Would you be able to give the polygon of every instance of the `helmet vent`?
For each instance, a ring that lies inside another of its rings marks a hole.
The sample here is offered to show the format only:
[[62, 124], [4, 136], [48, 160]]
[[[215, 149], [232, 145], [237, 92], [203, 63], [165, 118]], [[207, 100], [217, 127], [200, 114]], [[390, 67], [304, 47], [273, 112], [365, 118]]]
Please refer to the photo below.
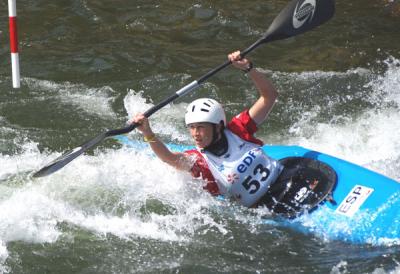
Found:
[[188, 125], [196, 123], [205, 123], [218, 124], [222, 121], [225, 126], [226, 122], [226, 118], [224, 110], [222, 106], [218, 102], [213, 99], [207, 98], [200, 98], [192, 102], [187, 106], [185, 116], [185, 124]]

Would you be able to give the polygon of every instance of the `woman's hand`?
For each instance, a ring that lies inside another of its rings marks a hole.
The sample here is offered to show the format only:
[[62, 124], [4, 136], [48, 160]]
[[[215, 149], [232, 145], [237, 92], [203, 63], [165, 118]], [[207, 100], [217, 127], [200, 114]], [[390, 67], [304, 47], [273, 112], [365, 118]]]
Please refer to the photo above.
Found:
[[248, 59], [244, 58], [241, 57], [240, 52], [241, 51], [236, 51], [228, 55], [228, 59], [231, 61], [233, 66], [244, 71], [249, 70], [247, 69], [251, 68], [251, 63]]
[[137, 128], [145, 137], [153, 136], [154, 134], [151, 128], [147, 117], [145, 117], [143, 113], [139, 113], [134, 116], [134, 118], [129, 122], [132, 124], [134, 123], [138, 125]]

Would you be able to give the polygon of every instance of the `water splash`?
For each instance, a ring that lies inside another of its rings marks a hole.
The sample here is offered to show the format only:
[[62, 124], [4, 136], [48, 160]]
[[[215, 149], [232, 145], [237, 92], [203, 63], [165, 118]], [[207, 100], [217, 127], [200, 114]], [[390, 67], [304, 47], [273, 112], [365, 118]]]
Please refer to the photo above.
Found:
[[52, 96], [61, 103], [67, 105], [72, 105], [76, 108], [87, 113], [94, 114], [100, 116], [108, 116], [108, 118], [116, 118], [116, 115], [112, 108], [112, 104], [115, 100], [117, 96], [116, 92], [111, 87], [105, 86], [98, 88], [90, 88], [82, 84], [74, 84], [69, 82], [59, 83], [46, 80], [42, 80], [31, 78], [23, 78], [23, 82], [30, 90], [31, 94], [35, 95], [34, 100], [49, 100]]
[[307, 234], [311, 233], [318, 236], [326, 241], [340, 240], [355, 243], [388, 246], [396, 246], [400, 245], [400, 238], [399, 234], [400, 228], [400, 220], [394, 217], [393, 223], [382, 222], [381, 219], [385, 219], [387, 214], [396, 216], [397, 208], [397, 204], [400, 203], [400, 193], [395, 193], [385, 205], [373, 212], [365, 211], [358, 212], [352, 219], [337, 213], [326, 206], [322, 206], [317, 210], [309, 214], [305, 214], [294, 220], [288, 222], [288, 226], [293, 227], [302, 231]]
[[[163, 135], [171, 141], [176, 142], [189, 142], [190, 140], [185, 127], [183, 120], [184, 114], [186, 110], [186, 103], [178, 103], [180, 104], [167, 105], [162, 109], [157, 112], [151, 117], [150, 122], [155, 133]], [[143, 92], [137, 92], [130, 90], [127, 95], [124, 99], [124, 106], [127, 111], [128, 115], [127, 120], [131, 120], [133, 116], [140, 112], [143, 113], [154, 105], [152, 103], [148, 103], [143, 96]], [[140, 133], [133, 131], [132, 135], [139, 138]]]
[[[269, 213], [243, 209], [234, 206], [225, 201], [218, 201], [202, 191], [201, 183], [165, 165], [152, 156], [148, 148], [137, 151], [126, 148], [96, 150], [92, 156], [83, 155], [55, 174], [35, 181], [29, 177], [30, 171], [36, 170], [62, 153], [38, 150], [37, 144], [27, 138], [18, 142], [19, 152], [12, 154], [0, 154], [0, 179], [2, 183], [0, 199], [0, 263], [2, 268], [9, 254], [7, 244], [13, 241], [22, 241], [30, 243], [55, 243], [72, 229], [82, 230], [101, 238], [106, 238], [111, 235], [124, 240], [145, 239], [182, 244], [190, 243], [200, 235], [212, 234], [214, 238], [225, 237], [231, 240], [238, 227], [241, 232], [264, 237], [269, 233], [281, 243], [287, 240], [280, 223], [270, 219], [264, 222], [260, 219]], [[397, 67], [393, 66], [386, 74], [365, 82], [372, 83], [367, 87], [383, 96], [378, 96], [372, 107], [353, 117], [345, 117], [346, 123], [329, 123], [321, 119], [323, 108], [311, 110], [292, 126], [299, 129], [293, 135], [285, 136], [287, 140], [319, 150], [330, 150], [335, 155], [359, 161], [365, 165], [375, 165], [380, 169], [383, 162], [398, 161], [393, 151], [399, 151], [397, 125], [397, 96], [391, 88], [397, 83], [385, 83], [396, 74]], [[328, 242], [334, 239], [328, 235], [351, 238], [355, 231], [367, 231], [368, 225], [355, 226], [328, 212], [322, 212], [315, 215], [304, 216], [300, 223], [307, 233], [311, 233]], [[155, 131], [168, 141], [189, 143], [190, 139], [183, 125], [183, 115], [186, 103], [169, 105], [151, 118]], [[146, 102], [143, 94], [129, 91], [124, 100], [129, 119], [138, 111], [146, 110], [153, 105]], [[397, 244], [398, 239], [381, 238], [377, 231], [375, 236], [359, 239], [375, 245], [392, 246]], [[106, 92], [102, 100], [107, 106], [104, 110], [101, 103], [88, 111], [99, 116], [101, 111], [112, 112], [108, 99], [113, 97]], [[392, 132], [392, 136], [383, 136], [371, 129], [373, 127]], [[331, 218], [335, 218], [335, 225], [326, 228], [323, 218]], [[394, 178], [399, 178], [398, 169], [383, 169]], [[33, 89], [40, 98], [42, 88], [48, 91], [47, 83], [42, 87]], [[310, 136], [305, 128], [310, 125], [318, 133]], [[93, 103], [95, 93], [80, 99]], [[306, 80], [320, 73], [301, 74]], [[390, 87], [380, 90], [379, 79]], [[373, 151], [375, 162], [365, 160]], [[321, 76], [328, 80], [334, 73], [329, 73]], [[86, 105], [70, 99], [80, 108]], [[385, 108], [375, 107], [385, 100]], [[331, 104], [332, 109], [340, 105], [339, 101]], [[139, 138], [138, 132], [130, 136]], [[366, 214], [364, 218], [371, 218], [371, 214]], [[393, 230], [399, 230], [396, 222]], [[351, 102], [356, 97], [348, 97]], [[345, 73], [339, 77], [349, 76]], [[362, 132], [362, 138], [357, 137]], [[393, 201], [398, 202], [396, 196]]]
[[[0, 252], [0, 258], [6, 259], [8, 255], [6, 244], [13, 241], [20, 241], [35, 243], [54, 243], [63, 235], [68, 232], [68, 225], [103, 237], [113, 235], [122, 239], [137, 238], [144, 238], [170, 242], [187, 242], [201, 230], [215, 229], [225, 234], [227, 229], [224, 221], [212, 217], [212, 210], [219, 203], [202, 190], [200, 182], [192, 180], [190, 177], [164, 165], [157, 159], [150, 155], [148, 149], [140, 151], [124, 148], [117, 150], [96, 151], [94, 156], [84, 155], [53, 175], [36, 180], [29, 178], [29, 171], [37, 169], [50, 159], [56, 157], [58, 153], [40, 153], [32, 143], [19, 155], [0, 155], [0, 161], [2, 168], [0, 176], [2, 181], [0, 201], [0, 239], [4, 252]], [[60, 224], [68, 224], [67, 228]], [[17, 166], [24, 166], [23, 170]]]
[[[349, 100], [348, 104], [352, 106], [359, 104], [370, 105], [361, 111], [351, 112], [339, 111], [348, 103], [327, 96], [323, 107], [319, 104], [312, 108], [304, 110], [299, 117], [289, 128], [290, 135], [286, 142], [290, 144], [298, 144], [302, 146], [336, 156], [382, 173], [396, 180], [400, 180], [400, 160], [399, 156], [400, 146], [400, 115], [399, 106], [400, 102], [399, 89], [400, 70], [398, 59], [388, 59], [387, 64], [387, 70], [381, 75], [375, 75], [360, 69], [349, 71], [345, 73], [303, 73], [295, 78], [315, 79], [329, 79], [329, 77], [346, 77], [350, 78], [355, 74], [363, 78], [363, 84], [352, 84], [349, 89], [341, 89], [340, 92], [345, 91]], [[326, 108], [330, 109], [331, 117], [321, 120], [321, 116], [326, 116]]]

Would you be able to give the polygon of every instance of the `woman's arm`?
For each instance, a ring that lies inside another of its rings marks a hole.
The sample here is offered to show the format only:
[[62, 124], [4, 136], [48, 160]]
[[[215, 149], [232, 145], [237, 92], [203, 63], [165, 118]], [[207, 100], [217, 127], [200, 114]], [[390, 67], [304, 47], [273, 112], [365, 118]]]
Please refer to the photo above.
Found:
[[132, 122], [138, 124], [137, 129], [142, 132], [145, 141], [149, 143], [150, 147], [157, 156], [159, 158], [163, 161], [179, 170], [189, 171], [192, 167], [193, 163], [189, 157], [189, 156], [183, 153], [175, 152], [170, 151], [165, 145], [153, 132], [150, 126], [148, 119], [141, 113], [139, 113], [133, 118]]
[[[259, 93], [260, 97], [253, 105], [249, 110], [249, 114], [252, 119], [259, 125], [264, 121], [270, 112], [278, 96], [277, 91], [271, 82], [260, 72], [253, 68], [247, 73], [255, 85]], [[247, 59], [240, 57], [240, 51], [235, 51], [227, 57], [231, 60], [233, 65], [238, 68], [242, 70], [247, 70], [251, 66], [251, 62]]]

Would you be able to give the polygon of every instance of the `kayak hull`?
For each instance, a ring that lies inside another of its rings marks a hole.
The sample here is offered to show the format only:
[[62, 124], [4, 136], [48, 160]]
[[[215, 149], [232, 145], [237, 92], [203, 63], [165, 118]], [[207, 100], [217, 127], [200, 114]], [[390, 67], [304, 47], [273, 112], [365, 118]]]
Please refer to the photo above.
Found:
[[318, 231], [322, 236], [333, 239], [337, 239], [348, 240], [354, 242], [378, 244], [387, 243], [397, 243], [400, 239], [400, 183], [383, 175], [344, 160], [325, 154], [298, 146], [264, 146], [263, 149], [272, 157], [278, 159], [294, 156], [310, 158], [321, 161], [333, 168], [337, 174], [337, 183], [332, 193], [332, 197], [335, 202], [326, 202], [308, 216], [302, 216], [293, 221], [289, 221], [287, 225], [292, 225], [296, 228], [300, 222], [306, 230]]
[[[269, 156], [278, 160], [289, 157], [303, 157], [321, 161], [334, 169], [337, 175], [337, 182], [331, 194], [333, 200], [324, 202], [315, 210], [308, 214], [304, 214], [292, 220], [285, 219], [279, 221], [280, 224], [292, 227], [303, 232], [318, 234], [325, 238], [343, 240], [352, 242], [377, 244], [396, 243], [400, 242], [400, 183], [392, 179], [363, 167], [341, 159], [319, 152], [298, 146], [263, 145], [263, 149]], [[125, 145], [136, 149], [140, 149], [148, 145], [130, 139], [124, 136], [118, 136], [116, 140]], [[169, 148], [175, 151], [182, 151], [193, 148], [189, 146], [170, 144]], [[271, 222], [267, 219], [266, 224]]]

